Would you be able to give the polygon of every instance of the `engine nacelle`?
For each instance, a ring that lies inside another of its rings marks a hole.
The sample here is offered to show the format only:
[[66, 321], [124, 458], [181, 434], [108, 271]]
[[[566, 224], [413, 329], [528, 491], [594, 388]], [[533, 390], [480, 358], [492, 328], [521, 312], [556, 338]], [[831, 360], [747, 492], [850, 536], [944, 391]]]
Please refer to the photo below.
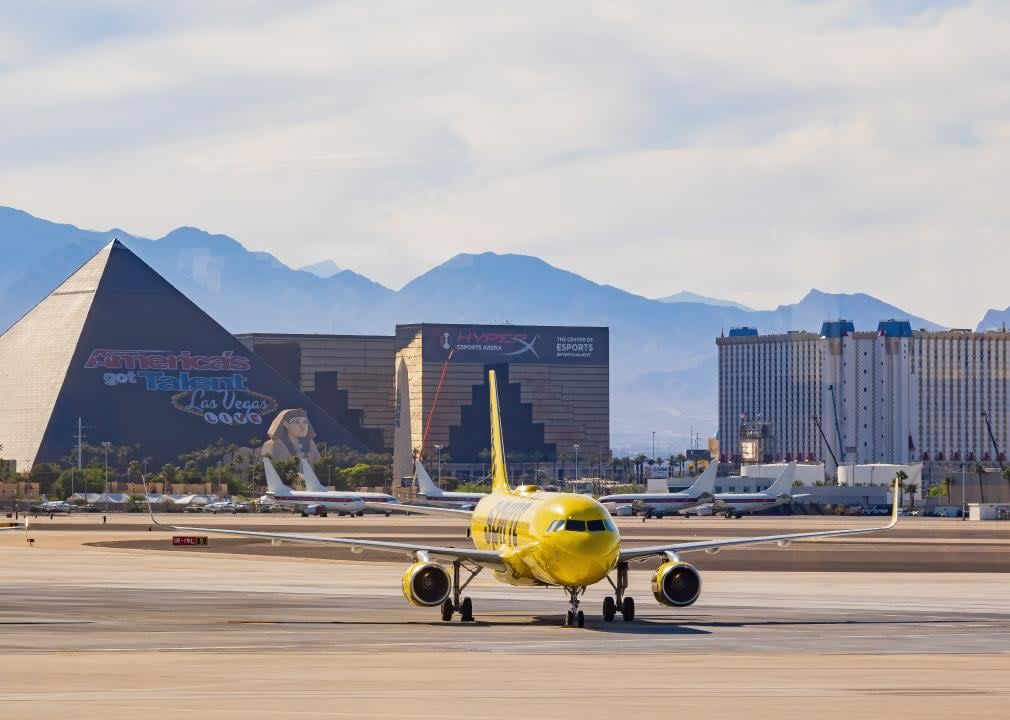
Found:
[[407, 569], [402, 578], [402, 591], [406, 599], [412, 604], [417, 606], [430, 607], [441, 605], [450, 595], [452, 583], [449, 573], [443, 566], [435, 562], [416, 562]]
[[662, 604], [675, 607], [684, 607], [692, 605], [698, 598], [701, 592], [701, 578], [699, 572], [689, 564], [681, 562], [666, 562], [657, 569], [652, 579], [652, 589], [655, 599]]

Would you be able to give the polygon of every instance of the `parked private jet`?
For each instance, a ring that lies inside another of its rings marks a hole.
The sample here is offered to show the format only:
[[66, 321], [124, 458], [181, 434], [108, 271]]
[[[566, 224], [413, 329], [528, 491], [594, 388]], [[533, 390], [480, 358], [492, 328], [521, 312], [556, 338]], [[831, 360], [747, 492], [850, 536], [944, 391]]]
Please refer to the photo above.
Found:
[[610, 495], [600, 498], [600, 502], [612, 513], [619, 516], [637, 514], [647, 517], [661, 517], [665, 515], [682, 514], [714, 500], [713, 494], [718, 463], [710, 462], [706, 468], [690, 487], [684, 491], [673, 493], [669, 491], [666, 478], [650, 478], [647, 482], [647, 492]]
[[362, 515], [366, 507], [364, 501], [354, 493], [329, 491], [300, 491], [294, 490], [285, 484], [268, 458], [264, 457], [263, 463], [268, 489], [263, 501], [300, 512], [304, 518], [312, 514], [326, 515], [330, 510], [341, 515]]
[[301, 459], [300, 464], [306, 491], [316, 493], [333, 493], [351, 495], [364, 501], [365, 505], [364, 511], [381, 512], [388, 516], [389, 512], [381, 506], [388, 504], [399, 504], [399, 500], [392, 495], [384, 493], [348, 491], [334, 491], [321, 483], [312, 466], [307, 460]]
[[724, 515], [727, 519], [731, 518], [740, 519], [742, 515], [790, 503], [795, 499], [808, 496], [804, 494], [793, 495], [793, 486], [796, 462], [787, 465], [778, 478], [766, 490], [752, 493], [717, 493], [713, 501], [696, 509], [697, 514]]

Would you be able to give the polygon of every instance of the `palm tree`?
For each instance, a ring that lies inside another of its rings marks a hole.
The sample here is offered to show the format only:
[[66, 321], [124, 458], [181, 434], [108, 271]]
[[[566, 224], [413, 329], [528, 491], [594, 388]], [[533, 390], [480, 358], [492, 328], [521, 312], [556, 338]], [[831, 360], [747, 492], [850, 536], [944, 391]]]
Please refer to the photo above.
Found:
[[911, 508], [914, 510], [915, 493], [918, 491], [918, 486], [915, 484], [907, 484], [904, 486], [906, 491], [909, 495], [911, 502]]
[[899, 505], [903, 505], [904, 490], [905, 488], [904, 481], [908, 479], [907, 474], [903, 470], [899, 470], [896, 474], [895, 479], [897, 480], [899, 495]]
[[1001, 472], [1002, 477], [1008, 482], [1008, 485], [1010, 485], [1010, 467], [1003, 468]]
[[644, 477], [644, 465], [647, 459], [644, 454], [639, 454], [634, 457], [633, 462], [636, 469], [636, 484], [642, 484]]
[[952, 479], [949, 475], [943, 478], [942, 483], [943, 491], [947, 501], [947, 505], [950, 505], [950, 492], [952, 484]]
[[976, 474], [978, 478], [980, 499], [980, 503], [984, 503], [984, 493], [982, 480], [985, 470], [981, 463], [976, 463], [972, 469], [972, 472]]

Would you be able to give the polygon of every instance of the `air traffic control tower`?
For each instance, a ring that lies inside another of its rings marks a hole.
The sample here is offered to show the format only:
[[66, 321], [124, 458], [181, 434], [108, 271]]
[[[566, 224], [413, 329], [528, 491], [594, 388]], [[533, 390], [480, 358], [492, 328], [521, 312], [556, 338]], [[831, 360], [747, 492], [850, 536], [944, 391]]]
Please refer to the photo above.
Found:
[[436, 458], [435, 445], [454, 463], [480, 464], [487, 456], [490, 435], [488, 369], [496, 369], [502, 403], [503, 432], [508, 455], [528, 461], [553, 462], [561, 455], [571, 456], [577, 444], [584, 459], [610, 453], [609, 398], [609, 329], [605, 327], [564, 327], [501, 325], [412, 324], [395, 327], [394, 479], [411, 476], [414, 451], [421, 451], [429, 468]]

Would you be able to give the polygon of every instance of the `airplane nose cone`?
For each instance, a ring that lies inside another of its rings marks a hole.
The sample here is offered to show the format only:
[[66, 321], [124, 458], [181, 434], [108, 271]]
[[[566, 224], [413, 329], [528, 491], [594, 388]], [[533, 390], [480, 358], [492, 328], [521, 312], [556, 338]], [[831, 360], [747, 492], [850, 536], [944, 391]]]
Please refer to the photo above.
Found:
[[567, 532], [560, 542], [556, 543], [549, 559], [551, 574], [560, 584], [573, 587], [578, 586], [591, 585], [603, 579], [616, 564], [619, 551], [619, 538], [617, 534], [610, 531], [602, 532]]

